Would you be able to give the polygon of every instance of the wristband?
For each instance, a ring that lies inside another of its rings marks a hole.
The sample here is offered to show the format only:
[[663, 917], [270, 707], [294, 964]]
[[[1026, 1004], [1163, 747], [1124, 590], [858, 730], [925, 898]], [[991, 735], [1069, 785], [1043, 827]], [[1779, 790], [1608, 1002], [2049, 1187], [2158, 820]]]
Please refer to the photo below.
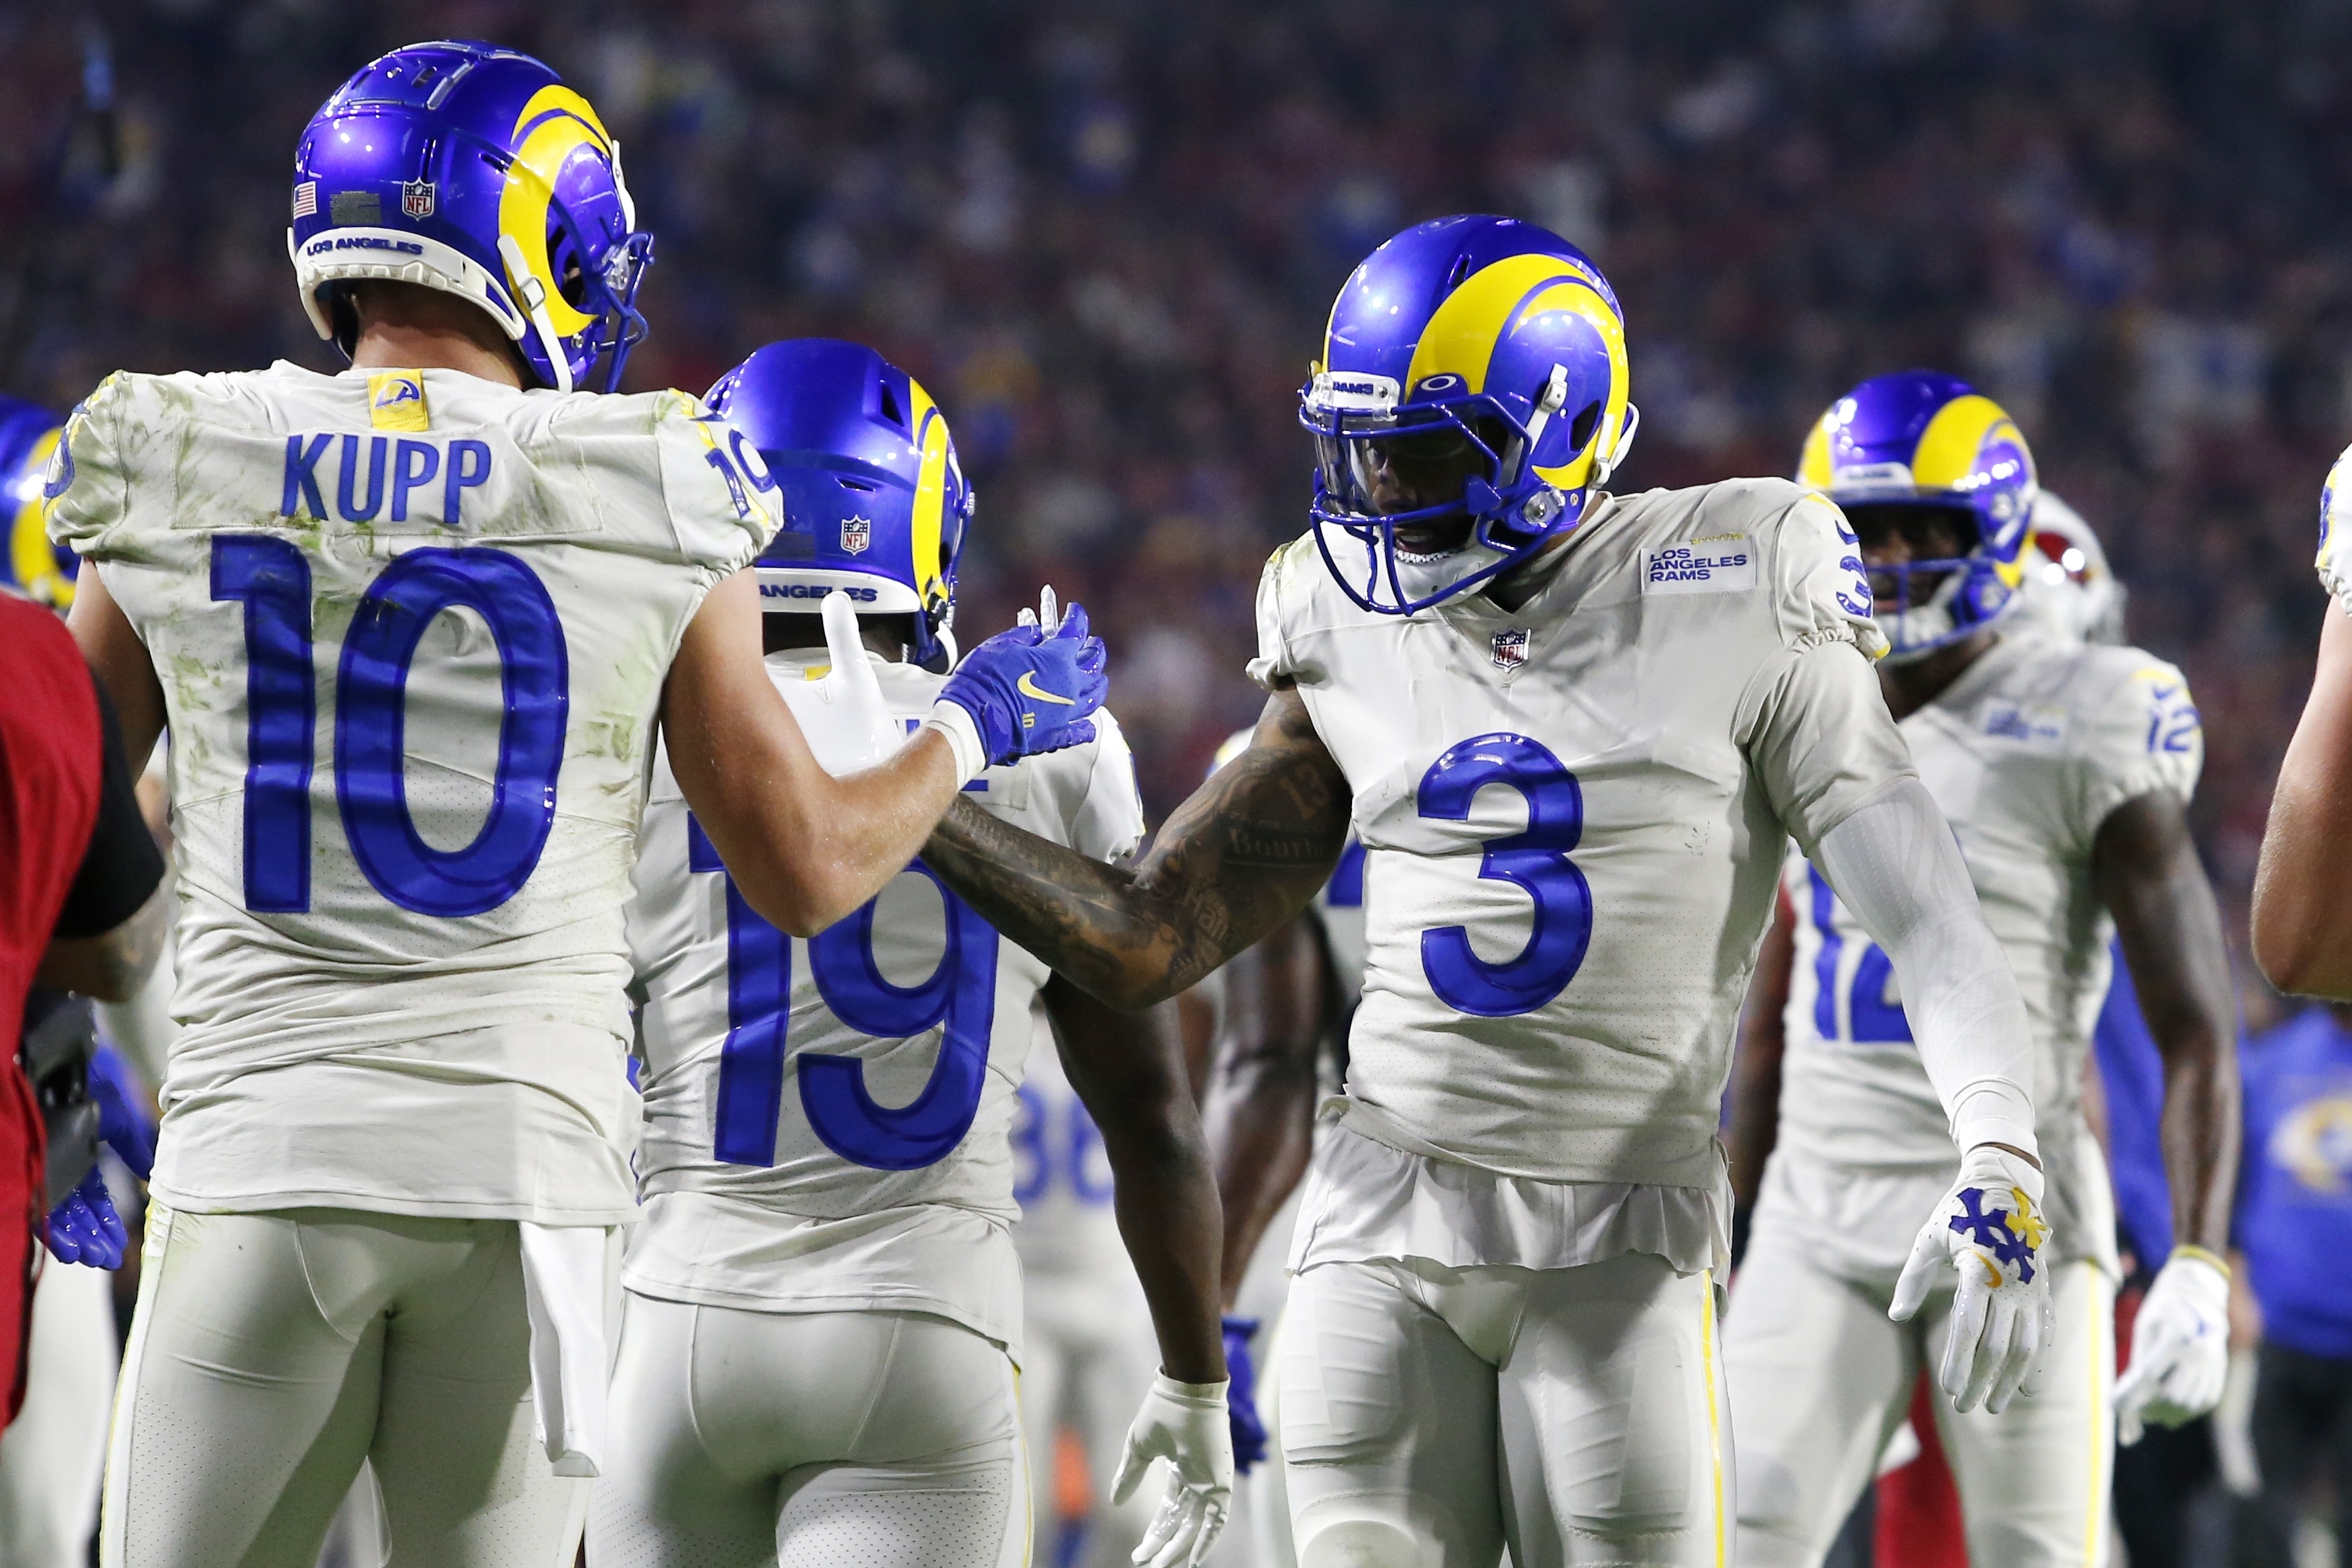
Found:
[[2168, 1262], [2185, 1258], [2203, 1262], [2216, 1269], [2225, 1281], [2232, 1278], [2232, 1269], [2227, 1259], [2209, 1249], [2191, 1244], [2177, 1244], [2168, 1256]]
[[988, 768], [989, 761], [974, 719], [959, 702], [939, 700], [920, 728], [939, 732], [950, 746], [959, 791]]

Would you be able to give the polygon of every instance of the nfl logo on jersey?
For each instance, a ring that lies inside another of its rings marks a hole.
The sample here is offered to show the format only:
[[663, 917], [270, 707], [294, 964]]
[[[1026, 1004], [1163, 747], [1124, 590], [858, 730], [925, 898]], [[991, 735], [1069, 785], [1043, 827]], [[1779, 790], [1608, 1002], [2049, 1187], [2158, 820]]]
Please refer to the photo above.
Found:
[[870, 544], [871, 521], [861, 517], [851, 517], [842, 521], [840, 541], [842, 551], [853, 555], [864, 552]]
[[436, 203], [436, 188], [434, 183], [421, 180], [402, 182], [402, 209], [404, 216], [412, 219], [423, 219], [432, 216]]
[[1528, 657], [1530, 640], [1529, 628], [1511, 627], [1495, 634], [1492, 639], [1492, 660], [1496, 667], [1507, 670], [1515, 668], [1524, 664]]

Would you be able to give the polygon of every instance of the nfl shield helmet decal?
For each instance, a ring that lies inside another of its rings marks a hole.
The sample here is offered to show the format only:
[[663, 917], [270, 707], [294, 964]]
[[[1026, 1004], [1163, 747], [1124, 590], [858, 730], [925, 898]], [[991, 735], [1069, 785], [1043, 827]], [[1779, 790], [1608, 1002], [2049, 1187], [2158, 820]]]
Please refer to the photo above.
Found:
[[415, 221], [432, 216], [436, 205], [436, 186], [432, 181], [420, 180], [402, 182], [402, 209], [404, 216]]
[[1517, 668], [1527, 661], [1530, 643], [1530, 629], [1523, 627], [1510, 627], [1494, 634], [1492, 640], [1492, 659], [1496, 668], [1507, 670]]
[[868, 548], [871, 539], [871, 520], [855, 516], [845, 519], [841, 522], [840, 542], [842, 550], [846, 553], [854, 555], [862, 553]]

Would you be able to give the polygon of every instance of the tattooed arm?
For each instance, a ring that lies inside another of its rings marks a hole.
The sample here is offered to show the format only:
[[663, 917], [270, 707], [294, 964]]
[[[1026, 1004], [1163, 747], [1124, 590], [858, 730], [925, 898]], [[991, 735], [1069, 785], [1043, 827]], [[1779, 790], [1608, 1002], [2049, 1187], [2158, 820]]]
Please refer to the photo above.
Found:
[[1213, 774], [1169, 819], [1148, 854], [1129, 868], [1109, 868], [1005, 824], [961, 799], [925, 847], [924, 860], [963, 899], [1003, 934], [1114, 1008], [1135, 1011], [1177, 994], [1303, 910], [1328, 879], [1344, 845], [1350, 799], [1347, 784], [1294, 689], [1281, 689], [1268, 700], [1248, 749]]

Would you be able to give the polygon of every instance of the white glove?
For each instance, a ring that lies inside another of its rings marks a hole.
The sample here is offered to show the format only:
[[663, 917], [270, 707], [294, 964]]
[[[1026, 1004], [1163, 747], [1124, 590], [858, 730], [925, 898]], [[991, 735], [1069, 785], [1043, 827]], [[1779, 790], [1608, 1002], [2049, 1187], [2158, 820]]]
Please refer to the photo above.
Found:
[[2228, 1371], [2230, 1275], [2227, 1264], [2202, 1247], [2177, 1246], [2147, 1290], [2135, 1322], [2129, 1364], [2111, 1394], [2118, 1423], [2118, 1441], [2126, 1447], [2140, 1440], [2146, 1422], [2173, 1427], [2213, 1410], [2220, 1402]]
[[1205, 1559], [1223, 1525], [1230, 1509], [1234, 1468], [1226, 1382], [1196, 1384], [1175, 1382], [1161, 1373], [1156, 1379], [1127, 1436], [1124, 1456], [1111, 1491], [1113, 1504], [1123, 1503], [1134, 1493], [1155, 1458], [1168, 1458], [1173, 1469], [1160, 1508], [1131, 1560], [1149, 1568], [1195, 1568]]
[[1050, 584], [1042, 586], [1039, 606], [1035, 611], [1024, 607], [1016, 615], [1016, 626], [1035, 626], [1049, 637], [1058, 628], [1063, 617], [1055, 590]]
[[820, 765], [836, 778], [877, 764], [896, 752], [908, 737], [904, 724], [890, 713], [859, 632], [849, 595], [837, 588], [824, 598], [820, 609], [831, 666], [824, 677], [783, 687], [785, 700]]
[[2040, 1210], [2042, 1173], [2027, 1161], [1991, 1145], [1979, 1145], [1965, 1154], [1958, 1180], [1920, 1232], [1896, 1286], [1888, 1316], [1905, 1322], [1919, 1310], [1947, 1264], [1958, 1273], [1938, 1383], [1961, 1414], [1981, 1403], [1996, 1415], [2037, 1374], [2055, 1331], [2049, 1282], [2041, 1258], [2050, 1234]]

